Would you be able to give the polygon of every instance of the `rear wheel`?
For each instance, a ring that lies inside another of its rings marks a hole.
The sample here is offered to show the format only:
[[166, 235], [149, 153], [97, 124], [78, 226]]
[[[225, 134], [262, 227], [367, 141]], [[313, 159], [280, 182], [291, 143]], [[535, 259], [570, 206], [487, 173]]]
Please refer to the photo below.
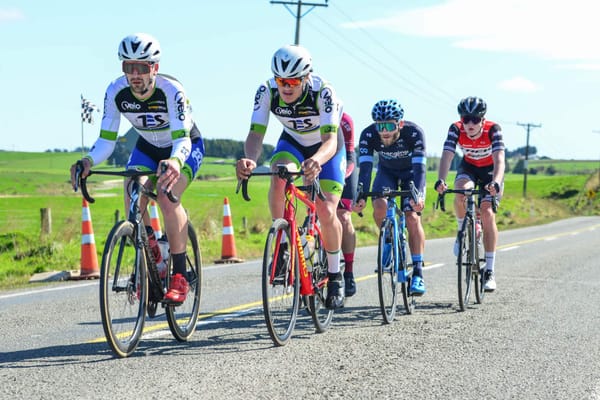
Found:
[[123, 221], [114, 226], [109, 235], [103, 253], [100, 278], [100, 307], [103, 327], [108, 344], [118, 357], [126, 357], [133, 353], [139, 343], [143, 332], [148, 294], [148, 282], [146, 272], [146, 261], [143, 250], [136, 249], [136, 242], [134, 225], [128, 221]]
[[390, 219], [386, 218], [382, 223], [379, 236], [378, 251], [378, 265], [377, 272], [380, 307], [384, 321], [387, 325], [392, 322], [395, 316], [397, 301], [397, 270], [396, 265], [397, 261], [394, 254], [393, 247], [393, 223]]
[[328, 271], [328, 266], [327, 255], [322, 242], [320, 235], [315, 235], [315, 249], [311, 260], [307, 260], [308, 265], [312, 264], [312, 281], [315, 294], [309, 297], [309, 310], [318, 333], [325, 332], [332, 321], [334, 310], [326, 308], [325, 303], [327, 293]]
[[[201, 297], [202, 275], [202, 267], [201, 256], [196, 234], [194, 228], [188, 220], [188, 238], [186, 248], [186, 276], [189, 286], [189, 291], [185, 300], [181, 305], [177, 306], [168, 305], [166, 308], [166, 314], [168, 323], [173, 336], [179, 341], [186, 341], [192, 335], [195, 330], [198, 317]], [[171, 259], [168, 264], [171, 266]]]
[[472, 252], [473, 248], [472, 243], [472, 221], [465, 217], [462, 228], [457, 237], [459, 252], [457, 258], [458, 286], [459, 307], [461, 311], [465, 310], [469, 300], [473, 281], [472, 266], [472, 262], [473, 256]]
[[298, 257], [297, 251], [290, 242], [291, 235], [289, 223], [283, 219], [276, 219], [270, 229], [265, 246], [262, 271], [262, 293], [264, 317], [270, 335], [275, 345], [280, 346], [287, 344], [294, 330], [300, 301]]

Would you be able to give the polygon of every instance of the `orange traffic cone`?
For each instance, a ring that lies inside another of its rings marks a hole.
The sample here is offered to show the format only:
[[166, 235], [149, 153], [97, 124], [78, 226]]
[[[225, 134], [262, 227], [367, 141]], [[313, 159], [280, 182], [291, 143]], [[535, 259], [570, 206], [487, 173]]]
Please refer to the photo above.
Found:
[[236, 250], [235, 242], [230, 210], [229, 201], [226, 196], [224, 199], [223, 215], [222, 248], [222, 255], [220, 260], [215, 260], [216, 263], [232, 263], [243, 262], [244, 260], [237, 257]]
[[70, 277], [73, 279], [90, 279], [99, 278], [100, 276], [94, 236], [90, 211], [88, 202], [83, 198], [82, 219], [82, 236], [81, 253], [80, 274]]
[[163, 235], [161, 229], [160, 221], [158, 213], [158, 210], [156, 202], [152, 200], [151, 202], [150, 200], [150, 209], [151, 225], [154, 231], [155, 235], [157, 239], [161, 238]]

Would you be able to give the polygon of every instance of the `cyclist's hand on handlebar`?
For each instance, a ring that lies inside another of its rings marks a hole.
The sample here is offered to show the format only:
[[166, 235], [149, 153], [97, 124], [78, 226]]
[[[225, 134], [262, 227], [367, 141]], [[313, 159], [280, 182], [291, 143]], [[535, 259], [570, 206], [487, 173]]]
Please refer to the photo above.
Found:
[[434, 186], [434, 190], [436, 190], [439, 194], [443, 194], [448, 188], [448, 187], [444, 180], [440, 179], [438, 179], [435, 184]]
[[236, 174], [238, 179], [248, 179], [251, 173], [257, 166], [256, 162], [250, 159], [246, 158], [241, 158], [243, 159], [238, 160], [236, 164]]
[[158, 178], [157, 183], [157, 187], [164, 193], [171, 192], [174, 186], [178, 181], [180, 177], [180, 166], [179, 162], [175, 159], [166, 159], [159, 162], [157, 174]]
[[[77, 190], [77, 188], [79, 184], [77, 176], [77, 164], [79, 163], [76, 163], [71, 166], [70, 170], [71, 180], [71, 184], [74, 190]], [[80, 175], [83, 178], [88, 177], [91, 166], [90, 160], [88, 158], [84, 158], [80, 160], [80, 161], [83, 166], [83, 170]]]
[[359, 213], [363, 211], [366, 206], [366, 202], [364, 198], [360, 198], [359, 200], [358, 198], [353, 207], [353, 211], [354, 211], [357, 213]]
[[304, 160], [302, 164], [302, 171], [303, 169], [305, 179], [309, 182], [314, 181], [319, 175], [321, 171], [321, 165], [315, 160], [311, 158], [307, 158], [309, 159]]
[[485, 189], [493, 196], [495, 196], [499, 194], [501, 189], [499, 184], [497, 182], [493, 181], [492, 181], [485, 186]]
[[419, 195], [417, 198], [417, 202], [416, 202], [411, 198], [409, 201], [410, 204], [414, 212], [419, 212], [423, 211], [425, 205], [424, 202], [423, 196], [420, 194]]

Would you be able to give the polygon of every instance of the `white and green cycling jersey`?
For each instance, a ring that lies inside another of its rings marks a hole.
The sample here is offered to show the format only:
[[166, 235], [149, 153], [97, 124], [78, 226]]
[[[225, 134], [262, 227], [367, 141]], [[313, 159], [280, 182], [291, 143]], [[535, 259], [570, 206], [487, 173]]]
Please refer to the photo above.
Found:
[[182, 166], [190, 154], [191, 146], [191, 140], [200, 136], [200, 132], [194, 123], [191, 112], [191, 105], [180, 82], [168, 75], [158, 74], [156, 78], [155, 87], [151, 96], [145, 100], [141, 100], [134, 96], [124, 75], [109, 84], [105, 94], [103, 115], [100, 135], [88, 155], [94, 165], [106, 160], [112, 153], [116, 144], [120, 123], [121, 115], [127, 119], [143, 140], [152, 146], [158, 148], [167, 148], [172, 146], [171, 158], [177, 158]]
[[[283, 131], [288, 134], [302, 146], [307, 147], [317, 144], [321, 142], [321, 134], [337, 135], [342, 111], [342, 105], [331, 86], [316, 75], [310, 74], [308, 78], [307, 86], [299, 100], [292, 104], [286, 104], [280, 97], [274, 77], [258, 87], [255, 98], [250, 130], [262, 134], [266, 133], [271, 111], [283, 126]], [[344, 145], [343, 140], [338, 142], [338, 148]]]

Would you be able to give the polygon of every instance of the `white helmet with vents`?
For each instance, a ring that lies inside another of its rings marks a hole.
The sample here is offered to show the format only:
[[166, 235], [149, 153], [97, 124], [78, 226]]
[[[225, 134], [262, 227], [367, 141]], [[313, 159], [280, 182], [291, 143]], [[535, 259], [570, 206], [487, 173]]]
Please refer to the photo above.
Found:
[[297, 45], [285, 45], [274, 53], [272, 60], [272, 71], [275, 76], [283, 78], [298, 78], [303, 77], [312, 71], [312, 59], [310, 53], [304, 47]]
[[135, 33], [124, 38], [119, 45], [118, 55], [120, 60], [125, 61], [145, 61], [153, 63], [157, 63], [160, 61], [161, 51], [159, 42], [155, 38], [148, 34], [142, 33]]

